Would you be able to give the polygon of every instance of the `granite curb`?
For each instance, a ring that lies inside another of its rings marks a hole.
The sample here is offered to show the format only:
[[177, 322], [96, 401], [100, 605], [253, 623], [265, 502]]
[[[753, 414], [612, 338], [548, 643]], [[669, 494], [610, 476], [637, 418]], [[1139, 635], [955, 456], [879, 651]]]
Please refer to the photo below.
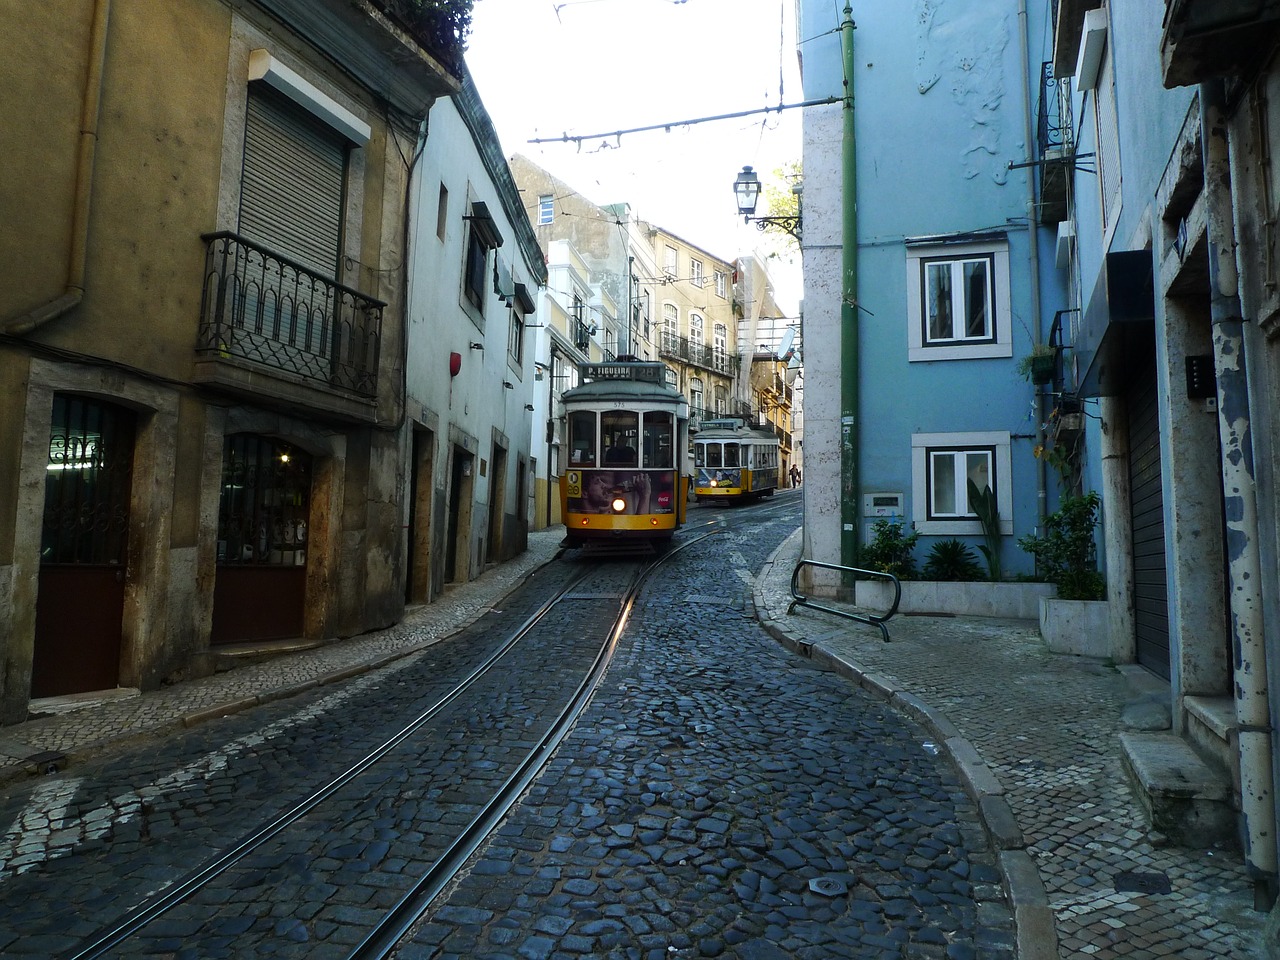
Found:
[[[1039, 870], [1027, 851], [1024, 836], [1004, 795], [1004, 788], [974, 747], [945, 715], [885, 676], [872, 673], [854, 661], [824, 646], [821, 641], [805, 637], [775, 616], [777, 609], [770, 604], [766, 589], [780, 562], [799, 558], [798, 531], [786, 539], [770, 557], [756, 579], [753, 596], [756, 618], [770, 635], [784, 647], [853, 681], [860, 687], [918, 722], [934, 737], [938, 747], [955, 764], [967, 792], [975, 804], [989, 842], [996, 853], [1004, 887], [1014, 914], [1018, 958], [1022, 960], [1059, 960], [1056, 923]], [[786, 593], [790, 596], [790, 575], [788, 571]]]

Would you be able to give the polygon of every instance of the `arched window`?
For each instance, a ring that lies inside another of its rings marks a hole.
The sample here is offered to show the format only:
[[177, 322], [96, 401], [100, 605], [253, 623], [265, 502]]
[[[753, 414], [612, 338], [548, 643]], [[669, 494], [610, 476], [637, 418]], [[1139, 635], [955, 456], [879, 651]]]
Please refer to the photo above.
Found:
[[663, 304], [663, 317], [662, 344], [663, 352], [671, 354], [677, 354], [679, 345], [679, 311], [676, 305], [668, 302]]

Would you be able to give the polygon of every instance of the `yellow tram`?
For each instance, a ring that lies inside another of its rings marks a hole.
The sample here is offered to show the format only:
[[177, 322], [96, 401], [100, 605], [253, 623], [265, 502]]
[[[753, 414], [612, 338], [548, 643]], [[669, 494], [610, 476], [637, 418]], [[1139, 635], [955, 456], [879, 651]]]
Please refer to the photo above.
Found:
[[573, 547], [634, 544], [643, 545], [670, 538], [684, 521], [689, 480], [687, 467], [688, 431], [688, 404], [681, 393], [668, 384], [666, 365], [659, 362], [619, 361], [584, 366], [582, 383], [562, 394], [568, 451], [560, 476], [561, 507], [566, 527], [566, 546]]
[[735, 502], [773, 495], [778, 485], [780, 446], [778, 437], [770, 430], [750, 426], [741, 417], [704, 421], [694, 441], [695, 494], [698, 500], [719, 499]]

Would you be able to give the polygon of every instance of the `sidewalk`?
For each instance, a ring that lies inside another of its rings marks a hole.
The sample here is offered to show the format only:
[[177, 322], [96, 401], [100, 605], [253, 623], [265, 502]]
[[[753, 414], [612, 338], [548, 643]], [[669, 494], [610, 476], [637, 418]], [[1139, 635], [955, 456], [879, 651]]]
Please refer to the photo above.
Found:
[[388, 629], [291, 653], [152, 692], [118, 691], [107, 697], [69, 698], [33, 703], [33, 711], [59, 711], [22, 724], [0, 727], [0, 784], [86, 757], [113, 741], [145, 733], [189, 726], [371, 670], [443, 639], [474, 621], [532, 573], [554, 557], [565, 534], [562, 526], [529, 534], [527, 551], [510, 562], [494, 567], [472, 582], [451, 586], [434, 603], [411, 609], [400, 623]]
[[896, 617], [888, 625], [892, 642], [885, 643], [876, 628], [801, 606], [788, 615], [791, 575], [801, 551], [799, 530], [780, 547], [756, 581], [755, 599], [759, 620], [780, 642], [842, 673], [919, 720], [956, 763], [997, 847], [1017, 919], [1020, 960], [1059, 958], [1264, 958], [1261, 935], [1266, 916], [1253, 910], [1253, 887], [1237, 851], [1194, 851], [1170, 846], [1147, 828], [1142, 810], [1130, 789], [1120, 760], [1121, 711], [1149, 682], [1144, 671], [1048, 653], [1034, 622], [976, 618]]
[[[1263, 915], [1252, 911], [1252, 887], [1237, 852], [1176, 849], [1150, 833], [1121, 768], [1118, 739], [1121, 712], [1141, 677], [1093, 661], [1049, 654], [1031, 622], [967, 618], [896, 617], [889, 625], [892, 642], [884, 643], [875, 628], [802, 607], [788, 615], [790, 576], [801, 550], [799, 530], [780, 547], [755, 582], [755, 605], [762, 623], [778, 641], [845, 675], [915, 717], [955, 761], [981, 812], [1000, 858], [1018, 920], [1020, 960], [1059, 958], [1153, 958], [1261, 960]], [[439, 641], [478, 617], [558, 552], [563, 527], [532, 533], [525, 554], [449, 591], [432, 604], [414, 609], [395, 627], [143, 694], [128, 692], [109, 698], [39, 705], [63, 711], [0, 730], [0, 784], [86, 757], [112, 741], [194, 724], [360, 673]], [[1167, 877], [1170, 893], [1149, 892], [1155, 886]]]

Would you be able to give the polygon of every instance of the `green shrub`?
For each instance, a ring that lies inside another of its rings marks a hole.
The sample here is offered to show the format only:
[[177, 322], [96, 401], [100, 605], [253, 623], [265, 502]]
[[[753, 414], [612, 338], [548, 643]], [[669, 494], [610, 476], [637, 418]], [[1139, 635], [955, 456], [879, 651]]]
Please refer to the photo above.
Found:
[[1059, 597], [1063, 599], [1096, 600], [1105, 598], [1105, 580], [1095, 565], [1094, 534], [1101, 502], [1095, 491], [1064, 499], [1058, 511], [1045, 518], [1042, 536], [1025, 536], [1019, 539], [1019, 546], [1036, 557], [1037, 569], [1046, 580], [1057, 585]]
[[905, 525], [880, 518], [873, 524], [871, 540], [861, 548], [857, 565], [862, 568], [892, 574], [901, 580], [915, 578], [915, 562], [912, 553], [919, 536], [911, 525], [909, 534]]
[[968, 490], [970, 507], [978, 517], [982, 527], [985, 543], [978, 548], [986, 560], [990, 579], [997, 582], [1003, 580], [1002, 565], [1000, 555], [1002, 536], [1000, 531], [998, 506], [996, 496], [988, 484], [980, 491], [973, 480], [968, 479]]
[[971, 548], [957, 539], [953, 538], [936, 542], [931, 548], [922, 571], [922, 578], [927, 580], [946, 581], [975, 581], [984, 579], [984, 572]]

